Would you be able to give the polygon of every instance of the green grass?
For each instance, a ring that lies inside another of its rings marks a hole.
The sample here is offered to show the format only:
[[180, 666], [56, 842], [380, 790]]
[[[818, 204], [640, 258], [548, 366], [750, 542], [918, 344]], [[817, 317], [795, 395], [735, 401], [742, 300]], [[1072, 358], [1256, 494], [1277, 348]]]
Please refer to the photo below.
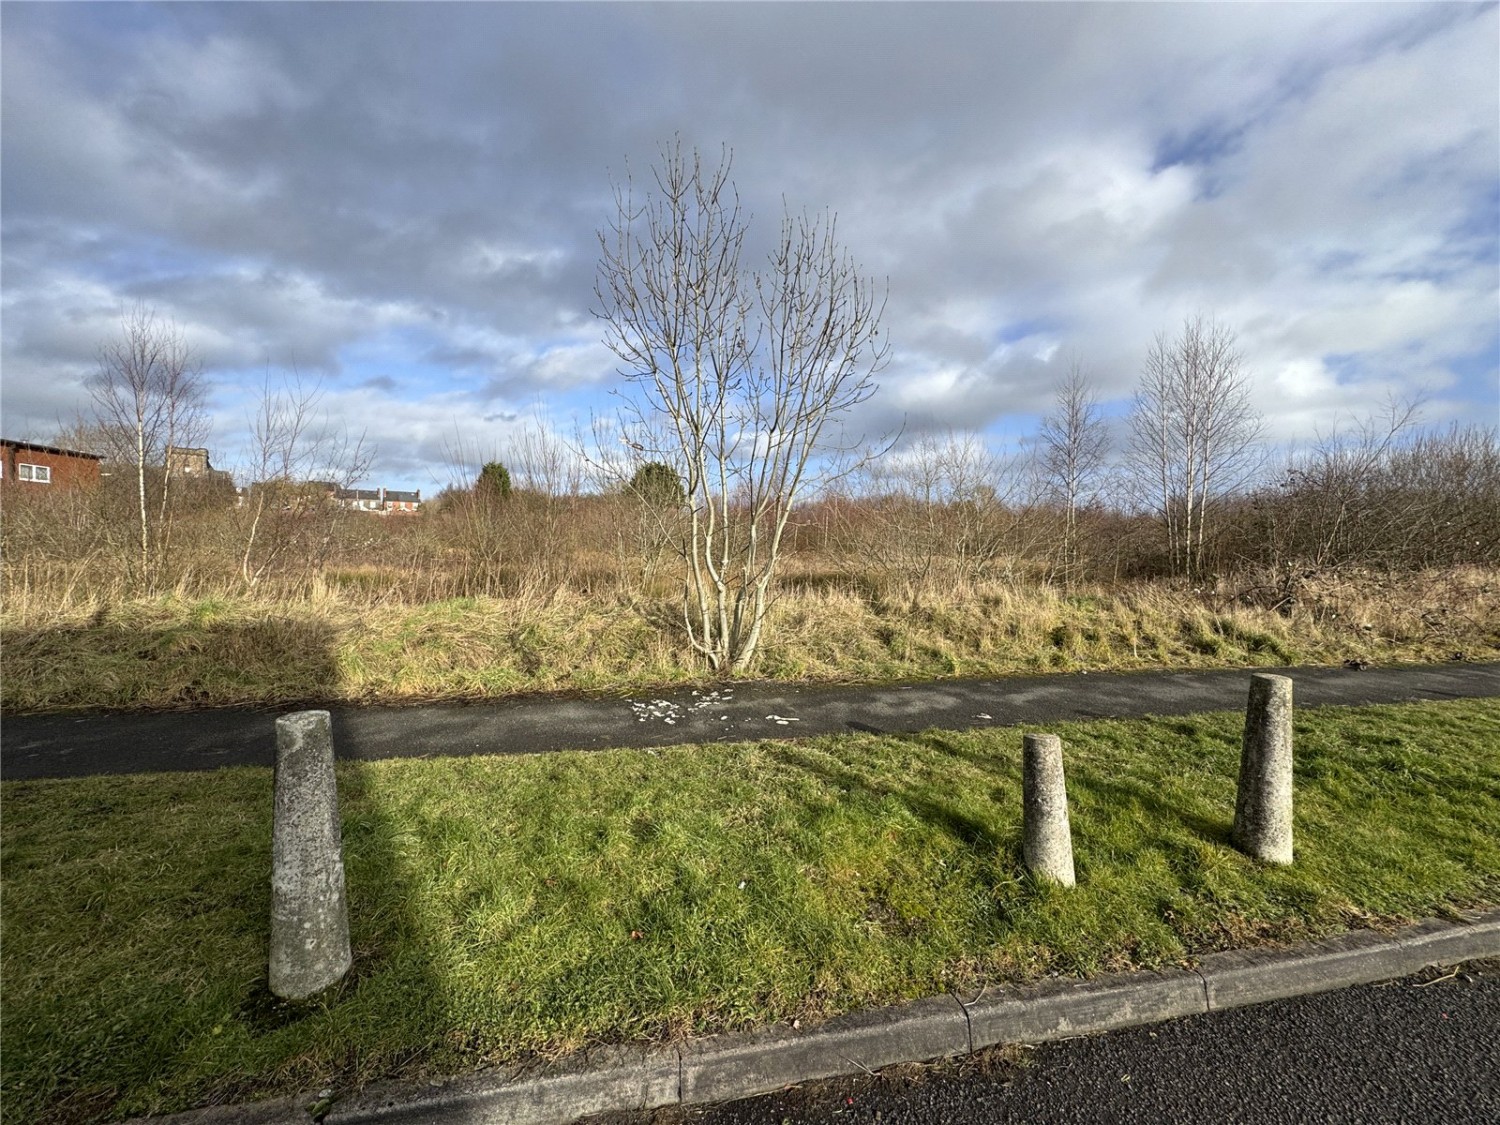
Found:
[[1218, 948], [1288, 940], [1500, 902], [1500, 702], [1482, 701], [1300, 712], [1297, 722], [1297, 864], [1284, 869], [1259, 866], [1227, 846], [1241, 721], [1236, 715], [1063, 725], [1079, 886], [1070, 892], [1033, 884], [1020, 871], [1019, 731], [845, 737], [659, 750], [343, 764], [338, 772], [356, 969], [329, 997], [301, 1006], [278, 1005], [266, 992], [271, 778], [267, 770], [8, 783], [3, 787], [3, 1066], [7, 1120], [91, 1121], [396, 1076], [413, 1077], [609, 1041], [708, 1033], [1008, 980], [1183, 962]]

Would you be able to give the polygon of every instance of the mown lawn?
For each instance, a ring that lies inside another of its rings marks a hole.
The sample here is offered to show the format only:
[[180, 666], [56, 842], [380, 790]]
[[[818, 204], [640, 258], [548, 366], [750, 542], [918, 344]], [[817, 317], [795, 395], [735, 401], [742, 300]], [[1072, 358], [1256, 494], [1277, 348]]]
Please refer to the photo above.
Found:
[[88, 1121], [400, 1076], [445, 1072], [602, 1041], [668, 1037], [801, 1018], [994, 981], [1183, 962], [1220, 947], [1281, 941], [1500, 902], [1500, 700], [1300, 712], [1297, 721], [1297, 864], [1262, 868], [1227, 846], [1242, 718], [1234, 715], [1063, 725], [1079, 886], [1070, 892], [1033, 884], [1020, 872], [1020, 731], [1006, 730], [482, 759], [347, 763], [338, 770], [356, 969], [329, 997], [293, 1008], [266, 993], [271, 777], [268, 770], [9, 783], [3, 787], [3, 1075], [7, 1120]]

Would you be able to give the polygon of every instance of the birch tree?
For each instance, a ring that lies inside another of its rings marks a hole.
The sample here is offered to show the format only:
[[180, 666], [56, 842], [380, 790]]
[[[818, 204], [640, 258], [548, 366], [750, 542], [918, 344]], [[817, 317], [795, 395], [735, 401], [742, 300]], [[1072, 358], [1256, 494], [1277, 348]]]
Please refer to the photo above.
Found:
[[363, 433], [356, 436], [328, 419], [321, 406], [321, 384], [305, 385], [296, 374], [274, 385], [268, 371], [248, 423], [249, 452], [242, 471], [247, 480], [241, 512], [244, 522], [240, 569], [245, 586], [253, 588], [268, 571], [289, 557], [312, 569], [321, 565], [342, 512], [326, 491], [350, 488], [368, 472], [374, 454], [366, 447]]
[[204, 402], [206, 391], [201, 363], [174, 322], [160, 320], [152, 309], [139, 304], [122, 317], [120, 337], [99, 347], [96, 372], [89, 383], [96, 423], [115, 455], [132, 467], [136, 482], [137, 534], [136, 568], [141, 585], [148, 588], [170, 549], [172, 519], [171, 494], [173, 451], [198, 444], [205, 430]]
[[687, 566], [682, 611], [690, 642], [716, 671], [740, 674], [752, 664], [770, 603], [788, 517], [799, 499], [828, 476], [826, 455], [859, 443], [841, 440], [839, 422], [877, 390], [873, 376], [885, 360], [879, 327], [885, 300], [839, 242], [834, 215], [784, 214], [779, 233], [760, 271], [741, 264], [749, 224], [730, 176], [731, 158], [726, 149], [715, 166], [677, 142], [664, 148], [645, 199], [637, 201], [631, 182], [615, 186], [615, 218], [601, 233], [596, 295], [608, 345], [622, 363], [624, 436], [638, 463], [658, 461], [679, 474], [686, 497], [684, 525], [677, 546]]
[[1168, 559], [1174, 573], [1196, 578], [1203, 570], [1213, 502], [1246, 482], [1260, 465], [1261, 418], [1252, 405], [1242, 359], [1233, 330], [1198, 315], [1185, 320], [1181, 334], [1172, 340], [1159, 332], [1145, 362], [1132, 413], [1128, 454], [1138, 483], [1161, 519]]
[[1094, 493], [1109, 447], [1109, 437], [1095, 393], [1081, 365], [1074, 362], [1056, 393], [1054, 409], [1043, 421], [1041, 431], [1041, 465], [1047, 485], [1064, 512], [1059, 569], [1066, 586], [1070, 586], [1081, 569], [1078, 527], [1078, 511], [1085, 499]]

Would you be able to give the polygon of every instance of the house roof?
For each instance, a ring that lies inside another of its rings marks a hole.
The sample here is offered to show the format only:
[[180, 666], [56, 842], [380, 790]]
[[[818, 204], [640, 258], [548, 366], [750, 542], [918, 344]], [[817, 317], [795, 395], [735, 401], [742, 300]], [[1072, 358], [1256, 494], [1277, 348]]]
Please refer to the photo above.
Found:
[[56, 455], [76, 457], [102, 461], [104, 456], [98, 454], [25, 441], [0, 438], [0, 444], [20, 450], [28, 450]]
[[339, 500], [362, 501], [377, 501], [383, 499], [390, 502], [420, 502], [420, 491], [402, 491], [386, 489], [356, 489], [334, 488], [334, 497]]

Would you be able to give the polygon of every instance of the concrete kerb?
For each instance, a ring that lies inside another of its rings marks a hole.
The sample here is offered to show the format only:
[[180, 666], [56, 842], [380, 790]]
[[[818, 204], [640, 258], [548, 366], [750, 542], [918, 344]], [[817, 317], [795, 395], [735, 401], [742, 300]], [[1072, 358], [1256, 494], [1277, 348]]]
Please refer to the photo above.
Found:
[[680, 1102], [681, 1054], [675, 1047], [623, 1047], [600, 1047], [552, 1064], [528, 1068], [507, 1068], [421, 1086], [395, 1085], [373, 1086], [335, 1104], [323, 1119], [326, 1125], [352, 1125], [358, 1123], [401, 1125], [434, 1122], [469, 1125], [571, 1122], [581, 1116], [619, 1110], [643, 1110]]
[[744, 1034], [719, 1036], [687, 1043], [682, 1050], [681, 1102], [691, 1104], [716, 1102], [772, 1091], [800, 1082], [846, 1074], [869, 1072], [894, 1064], [966, 1054], [973, 1048], [965, 1009], [953, 996], [940, 996], [838, 1017], [805, 1031], [782, 1027]]
[[1027, 986], [1003, 986], [991, 992], [987, 991], [964, 1005], [970, 1024], [973, 1050], [1006, 1043], [1036, 1043], [1163, 1021], [1203, 1013], [1208, 1010], [1203, 979], [1193, 970], [1174, 970], [1166, 972], [1132, 972], [1109, 974], [1087, 980], [1055, 979]]
[[[801, 1082], [965, 1054], [998, 1044], [1036, 1042], [1085, 1035], [1406, 976], [1424, 968], [1500, 956], [1500, 911], [1465, 915], [1458, 921], [1429, 920], [1387, 935], [1360, 930], [1288, 949], [1236, 951], [1210, 955], [1195, 969], [1110, 974], [1085, 981], [1060, 980], [988, 990], [968, 1001], [948, 995], [850, 1014], [805, 1030], [781, 1027], [689, 1041], [681, 1047], [602, 1047], [556, 1064], [501, 1069], [431, 1084], [373, 1086], [337, 1102], [322, 1120], [329, 1125], [392, 1125], [416, 1121], [447, 1125], [558, 1125], [601, 1112], [720, 1101], [774, 1091]], [[218, 1125], [232, 1121], [308, 1125], [314, 1096], [216, 1108], [145, 1120], [176, 1125]]]

